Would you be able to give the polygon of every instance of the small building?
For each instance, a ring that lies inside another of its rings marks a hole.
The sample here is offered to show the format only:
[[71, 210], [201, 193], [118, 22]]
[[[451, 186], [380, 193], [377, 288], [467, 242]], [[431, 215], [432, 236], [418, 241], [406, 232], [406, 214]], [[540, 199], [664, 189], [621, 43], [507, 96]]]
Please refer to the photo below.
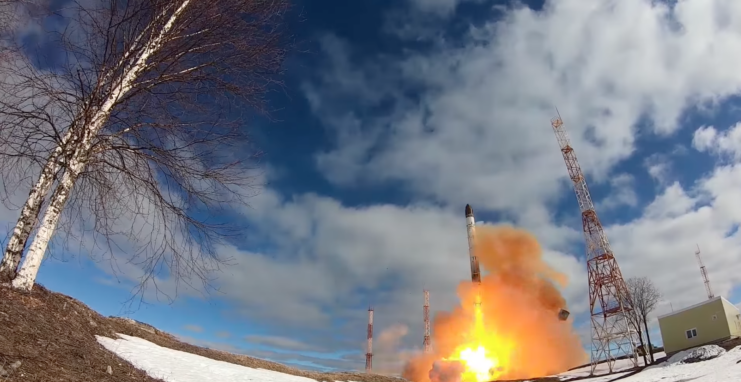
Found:
[[741, 313], [738, 308], [723, 297], [719, 296], [694, 305], [658, 317], [661, 334], [666, 354], [670, 356], [680, 351], [708, 344], [717, 344], [730, 339], [741, 337]]

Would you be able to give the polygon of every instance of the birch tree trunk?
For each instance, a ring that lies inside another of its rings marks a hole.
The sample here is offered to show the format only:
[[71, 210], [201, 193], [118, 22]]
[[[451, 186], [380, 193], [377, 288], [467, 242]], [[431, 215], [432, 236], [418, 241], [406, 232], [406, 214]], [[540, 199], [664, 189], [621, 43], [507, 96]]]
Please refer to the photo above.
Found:
[[15, 278], [17, 270], [21, 260], [24, 248], [37, 219], [43, 202], [45, 198], [50, 191], [54, 181], [54, 177], [56, 173], [60, 168], [59, 159], [64, 147], [71, 137], [73, 132], [71, 128], [67, 133], [61, 145], [57, 146], [51, 153], [36, 183], [31, 189], [28, 197], [23, 207], [19, 218], [6, 247], [2, 261], [0, 264], [0, 282], [6, 282]]
[[43, 220], [20, 270], [12, 281], [12, 286], [19, 289], [30, 291], [34, 283], [45, 252], [49, 242], [59, 221], [63, 209], [68, 199], [75, 181], [82, 167], [82, 162], [78, 161], [65, 172], [56, 189], [52, 195], [49, 204], [44, 215]]
[[651, 363], [654, 363], [655, 361], [653, 352], [653, 348], [651, 344], [649, 330], [647, 324], [647, 316], [643, 316], [643, 322], [647, 339], [648, 345], [647, 343]]
[[[94, 138], [101, 130], [107, 121], [113, 108], [126, 93], [131, 90], [134, 82], [146, 67], [149, 58], [161, 48], [177, 19], [192, 0], [183, 0], [163, 26], [160, 32], [151, 38], [134, 62], [123, 72], [119, 80], [99, 109], [95, 113], [87, 126], [82, 126], [80, 133], [81, 137], [69, 159], [64, 174], [50, 200], [42, 222], [19, 271], [11, 284], [16, 288], [30, 291], [33, 286], [40, 266], [49, 243], [58, 224], [63, 209], [69, 197], [75, 182], [84, 168], [92, 147]], [[22, 252], [25, 243], [20, 241], [13, 248], [19, 248]], [[26, 224], [26, 240], [30, 232], [32, 225]], [[36, 218], [40, 206], [39, 202], [31, 221]], [[45, 193], [52, 181], [51, 176]], [[43, 172], [41, 179], [45, 179]]]

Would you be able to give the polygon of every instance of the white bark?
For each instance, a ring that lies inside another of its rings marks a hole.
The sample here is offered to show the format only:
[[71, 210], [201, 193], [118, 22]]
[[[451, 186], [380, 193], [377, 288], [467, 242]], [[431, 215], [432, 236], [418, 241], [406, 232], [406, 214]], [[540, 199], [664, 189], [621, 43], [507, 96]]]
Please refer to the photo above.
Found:
[[76, 177], [74, 174], [78, 174], [83, 166], [82, 161], [76, 161], [64, 174], [51, 198], [49, 205], [45, 212], [43, 220], [20, 270], [12, 282], [13, 287], [30, 291], [34, 283], [46, 249], [61, 216], [62, 211], [67, 201]]
[[74, 132], [74, 127], [71, 127], [64, 136], [61, 143], [50, 154], [45, 165], [42, 170], [36, 183], [31, 189], [28, 197], [22, 209], [16, 225], [13, 230], [11, 237], [6, 247], [0, 268], [0, 280], [14, 278], [27, 240], [34, 226], [44, 200], [53, 185], [54, 175], [60, 168], [59, 159], [64, 148], [71, 139]]
[[0, 272], [3, 278], [13, 278], [22, 256], [23, 249], [37, 217], [44, 198], [49, 191], [53, 182], [53, 176], [55, 164], [53, 158], [50, 158], [40, 175], [37, 183], [33, 186], [23, 207], [19, 218], [8, 243], [0, 267]]
[[159, 50], [177, 19], [192, 0], [184, 0], [173, 13], [157, 35], [149, 41], [138, 57], [120, 79], [103, 104], [95, 113], [89, 125], [85, 126], [81, 132], [82, 138], [75, 148], [64, 174], [50, 200], [42, 222], [25, 258], [22, 267], [11, 284], [16, 288], [26, 290], [31, 290], [50, 240], [52, 237], [75, 182], [85, 166], [93, 143], [93, 139], [100, 131], [107, 121], [113, 108], [126, 93], [132, 89], [134, 82], [145, 68], [150, 57]]

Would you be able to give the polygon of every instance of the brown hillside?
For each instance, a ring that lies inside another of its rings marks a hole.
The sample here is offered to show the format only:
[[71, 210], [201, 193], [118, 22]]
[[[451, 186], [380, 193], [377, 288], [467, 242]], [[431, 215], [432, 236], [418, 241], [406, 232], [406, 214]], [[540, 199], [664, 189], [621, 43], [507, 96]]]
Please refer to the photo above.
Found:
[[[0, 286], [0, 356], [0, 381], [62, 381], [79, 382], [96, 381], [124, 382], [143, 381], [152, 382], [161, 380], [149, 377], [146, 373], [135, 368], [129, 363], [121, 359], [98, 344], [95, 335], [99, 335], [116, 338], [114, 328], [107, 319], [80, 302], [67, 296], [52, 292], [37, 284], [31, 293], [21, 293], [4, 286]], [[111, 366], [112, 374], [107, 373], [107, 366]]]
[[[22, 293], [0, 285], [0, 346], [0, 381], [114, 381], [118, 382], [141, 381], [153, 382], [162, 380], [152, 378], [102, 347], [95, 338], [95, 334], [115, 339], [117, 333], [140, 337], [161, 346], [243, 366], [277, 371], [283, 373], [311, 378], [320, 381], [397, 382], [406, 382], [402, 379], [365, 373], [323, 373], [301, 370], [277, 363], [200, 347], [179, 341], [173, 336], [148, 325], [121, 318], [106, 318], [75, 299], [49, 290], [37, 284], [31, 293]], [[106, 373], [109, 365], [113, 374]]]

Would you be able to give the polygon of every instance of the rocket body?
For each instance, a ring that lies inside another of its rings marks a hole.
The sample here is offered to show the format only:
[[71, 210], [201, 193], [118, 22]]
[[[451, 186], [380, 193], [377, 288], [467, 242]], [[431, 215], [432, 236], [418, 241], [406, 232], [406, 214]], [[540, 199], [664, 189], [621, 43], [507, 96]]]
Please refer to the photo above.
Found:
[[[481, 276], [479, 262], [475, 252], [475, 245], [476, 235], [475, 220], [472, 208], [467, 203], [465, 210], [468, 241], [469, 249], [469, 255], [471, 271], [471, 278], [477, 288], [481, 285]], [[557, 312], [557, 316], [560, 321], [566, 321], [570, 315], [570, 312], [564, 308], [562, 308]], [[481, 298], [480, 291], [476, 291], [476, 299], [474, 304], [475, 310], [480, 316], [481, 312]], [[478, 324], [481, 320], [476, 320]]]
[[471, 270], [471, 278], [474, 283], [480, 284], [481, 280], [479, 261], [478, 260], [475, 253], [475, 221], [472, 208], [467, 204], [465, 209], [468, 240], [469, 250], [469, 255]]

